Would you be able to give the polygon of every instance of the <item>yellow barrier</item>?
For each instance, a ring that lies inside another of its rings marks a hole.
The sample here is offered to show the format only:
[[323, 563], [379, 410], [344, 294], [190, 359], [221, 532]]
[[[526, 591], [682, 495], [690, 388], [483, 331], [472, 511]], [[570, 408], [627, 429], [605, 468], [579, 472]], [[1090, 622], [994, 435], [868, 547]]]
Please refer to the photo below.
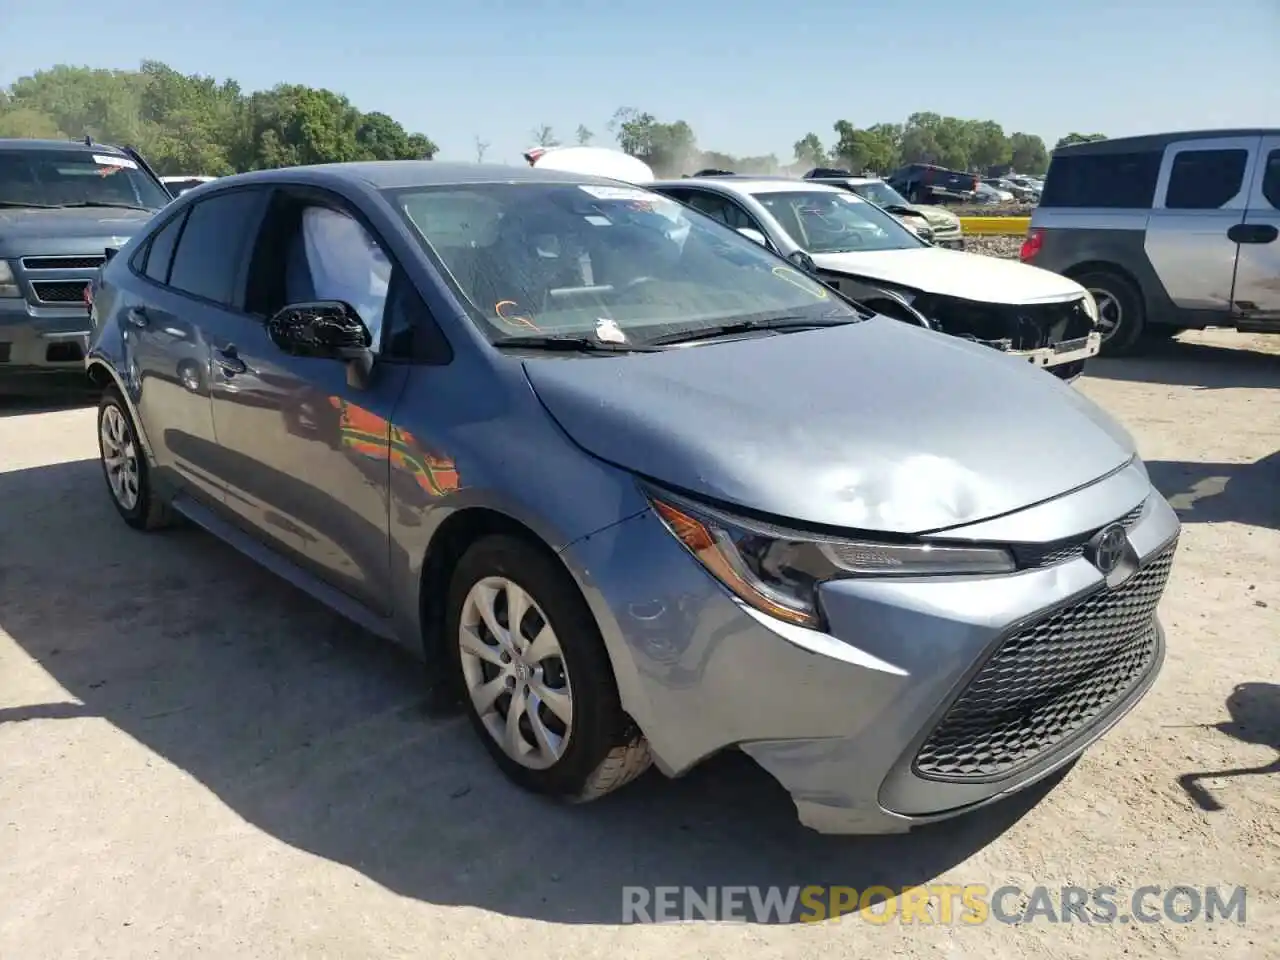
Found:
[[1025, 236], [1030, 226], [1031, 217], [960, 217], [962, 234], [972, 236]]

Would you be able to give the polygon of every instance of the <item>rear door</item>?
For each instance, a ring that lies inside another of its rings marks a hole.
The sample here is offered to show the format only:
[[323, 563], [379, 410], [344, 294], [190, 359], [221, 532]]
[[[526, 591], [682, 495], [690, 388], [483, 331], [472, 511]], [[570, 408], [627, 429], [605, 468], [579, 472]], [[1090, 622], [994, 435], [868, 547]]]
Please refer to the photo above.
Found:
[[1234, 309], [1243, 318], [1280, 324], [1280, 135], [1262, 138], [1248, 200], [1248, 208], [1242, 225], [1236, 229], [1239, 250], [1233, 295]]
[[1169, 145], [1163, 158], [1145, 243], [1148, 256], [1176, 308], [1200, 312], [1211, 323], [1217, 314], [1224, 323], [1229, 315], [1239, 246], [1235, 229], [1244, 221], [1259, 139], [1255, 136], [1182, 141]]
[[241, 238], [252, 228], [262, 199], [257, 192], [238, 190], [217, 194], [184, 209], [158, 230], [130, 266], [145, 282], [139, 302], [127, 304], [121, 321], [126, 334], [126, 358], [138, 386], [138, 408], [155, 453], [159, 471], [183, 490], [219, 508], [223, 500], [223, 466], [216, 439], [209, 400], [210, 372], [209, 331], [225, 321], [243, 265]]

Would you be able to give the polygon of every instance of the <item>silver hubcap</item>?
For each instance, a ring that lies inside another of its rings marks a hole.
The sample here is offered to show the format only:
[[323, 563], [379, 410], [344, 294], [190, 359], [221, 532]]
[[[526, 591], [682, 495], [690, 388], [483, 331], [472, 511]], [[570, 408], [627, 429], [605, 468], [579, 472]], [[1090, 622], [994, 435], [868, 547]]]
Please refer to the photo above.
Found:
[[537, 603], [522, 587], [503, 577], [487, 577], [474, 584], [464, 601], [458, 636], [463, 677], [471, 701], [486, 730], [510, 758], [531, 769], [547, 769], [562, 757], [571, 737], [573, 714], [572, 691], [557, 636]]
[[139, 465], [135, 443], [127, 420], [118, 407], [113, 405], [105, 408], [100, 425], [100, 439], [103, 464], [113, 497], [124, 510], [132, 510], [137, 506], [139, 495]]
[[1099, 289], [1090, 289], [1089, 293], [1093, 296], [1098, 309], [1098, 329], [1104, 341], [1111, 339], [1119, 328], [1123, 318], [1122, 308], [1115, 296], [1108, 291]]

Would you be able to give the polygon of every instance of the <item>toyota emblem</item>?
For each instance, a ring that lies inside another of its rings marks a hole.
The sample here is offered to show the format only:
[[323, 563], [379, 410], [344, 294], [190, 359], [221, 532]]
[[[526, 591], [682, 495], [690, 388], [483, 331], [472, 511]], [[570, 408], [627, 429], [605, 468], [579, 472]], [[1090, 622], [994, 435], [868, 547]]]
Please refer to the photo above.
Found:
[[1128, 543], [1126, 531], [1121, 524], [1112, 524], [1101, 530], [1089, 543], [1088, 555], [1091, 561], [1103, 575], [1112, 573], [1122, 561]]

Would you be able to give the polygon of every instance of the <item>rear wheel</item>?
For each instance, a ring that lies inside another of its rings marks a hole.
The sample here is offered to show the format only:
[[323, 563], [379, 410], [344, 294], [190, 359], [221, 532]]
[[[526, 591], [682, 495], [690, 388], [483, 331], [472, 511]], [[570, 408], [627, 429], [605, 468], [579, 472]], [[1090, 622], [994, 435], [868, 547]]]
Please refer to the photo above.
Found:
[[595, 799], [634, 780], [651, 765], [647, 743], [622, 709], [612, 670], [596, 624], [571, 578], [554, 560], [536, 547], [514, 536], [496, 535], [479, 540], [466, 551], [453, 574], [449, 594], [446, 636], [467, 712], [488, 751], [508, 777], [526, 789], [578, 802]]
[[1141, 348], [1141, 340], [1146, 324], [1144, 304], [1137, 288], [1128, 279], [1109, 271], [1093, 271], [1072, 277], [1090, 292], [1099, 308], [1098, 330], [1102, 337], [1101, 352], [1103, 356], [1119, 356], [1137, 353]]
[[138, 530], [154, 530], [170, 525], [172, 518], [168, 505], [155, 496], [144, 451], [139, 441], [135, 424], [119, 391], [113, 385], [105, 391], [99, 404], [98, 431], [101, 464], [112, 502], [126, 523]]

